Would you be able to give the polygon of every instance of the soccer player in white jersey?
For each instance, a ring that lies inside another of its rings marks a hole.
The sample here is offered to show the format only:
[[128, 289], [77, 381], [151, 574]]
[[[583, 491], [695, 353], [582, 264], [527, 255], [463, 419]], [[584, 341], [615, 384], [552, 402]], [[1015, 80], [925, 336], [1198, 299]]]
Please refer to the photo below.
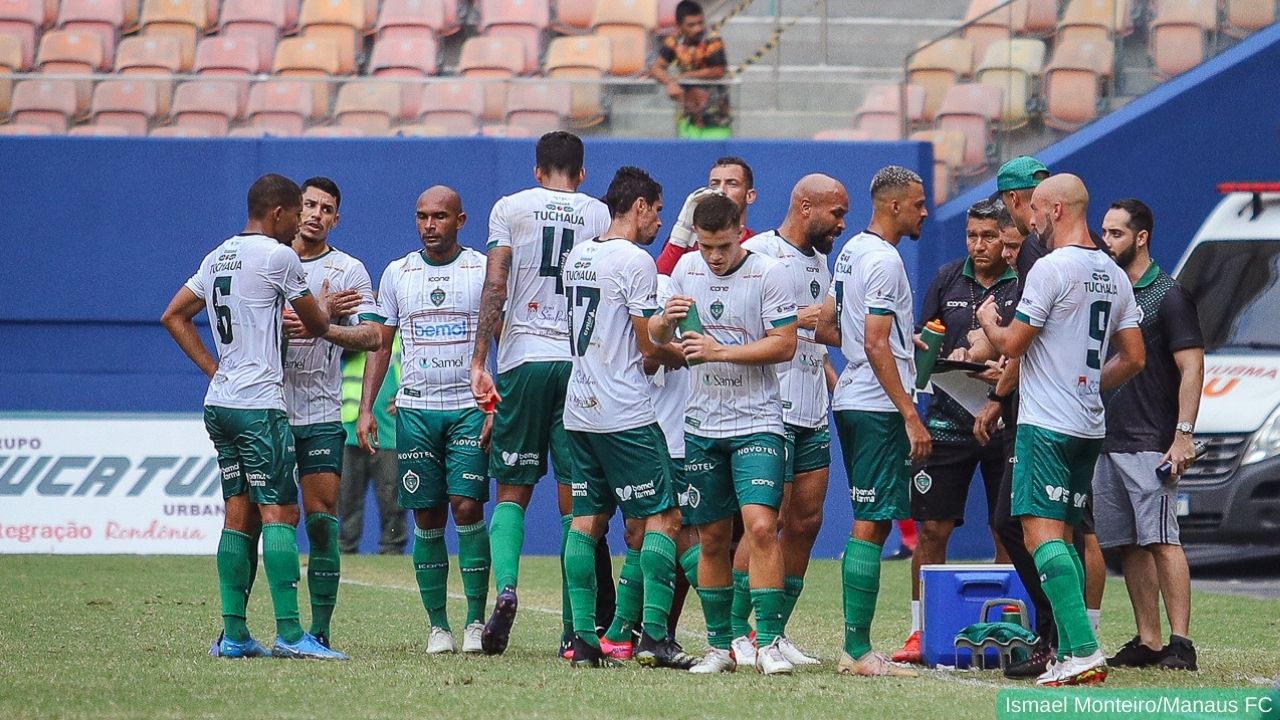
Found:
[[457, 652], [446, 610], [449, 559], [444, 537], [447, 515], [451, 509], [458, 536], [459, 563], [467, 609], [462, 648], [464, 653], [480, 652], [490, 570], [489, 538], [483, 520], [483, 507], [488, 498], [488, 441], [493, 416], [476, 407], [470, 392], [467, 367], [480, 310], [485, 261], [483, 254], [460, 246], [456, 237], [467, 219], [457, 192], [445, 186], [434, 186], [421, 193], [415, 207], [416, 226], [423, 247], [389, 264], [379, 284], [379, 306], [382, 320], [380, 349], [366, 360], [356, 439], [368, 453], [375, 453], [377, 425], [372, 409], [386, 373], [396, 332], [402, 339], [401, 379], [396, 401], [396, 439], [399, 464], [401, 506], [412, 511], [416, 527], [412, 556], [418, 587], [430, 626], [426, 650], [429, 654]]
[[[1026, 547], [1031, 551], [1058, 626], [1060, 659], [1036, 679], [1039, 685], [1054, 686], [1099, 683], [1106, 679], [1107, 667], [1086, 613], [1083, 595], [1084, 567], [1072, 546], [1073, 528], [1079, 523], [1091, 490], [1093, 470], [1105, 436], [1104, 408], [1100, 393], [1118, 387], [1143, 369], [1145, 358], [1139, 311], [1126, 275], [1106, 252], [1095, 247], [1086, 225], [1088, 194], [1078, 176], [1062, 174], [1048, 177], [1035, 188], [1031, 201], [1031, 225], [1050, 252], [1029, 271], [1013, 323], [1001, 328], [996, 305], [989, 300], [979, 308], [978, 320], [995, 349], [1010, 358], [1020, 358], [1018, 431], [1015, 439], [1012, 514], [1022, 520]], [[1116, 353], [1108, 360], [1108, 347], [1114, 342]]]
[[336, 603], [340, 577], [337, 507], [345, 434], [341, 421], [341, 350], [371, 351], [379, 347], [371, 280], [362, 262], [328, 244], [329, 232], [339, 223], [340, 190], [330, 178], [314, 177], [303, 182], [301, 222], [292, 246], [301, 259], [313, 297], [326, 296], [331, 323], [327, 339], [311, 337], [292, 311], [285, 309], [285, 330], [290, 337], [284, 361], [285, 400], [294, 442], [306, 532], [310, 546], [307, 575], [312, 615], [309, 632], [326, 647], [330, 646], [330, 622]]
[[[785, 432], [785, 484], [781, 511], [781, 546], [785, 573], [783, 623], [784, 631], [802, 590], [814, 542], [821, 527], [830, 460], [830, 434], [827, 417], [830, 391], [835, 386], [836, 376], [825, 347], [815, 341], [816, 320], [831, 283], [827, 259], [836, 238], [844, 231], [849, 202], [846, 189], [838, 180], [818, 173], [803, 177], [792, 190], [787, 214], [778, 229], [754, 235], [744, 243], [745, 249], [778, 259], [787, 269], [792, 281], [791, 293], [798, 309], [797, 350], [790, 363], [778, 365]], [[819, 660], [805, 654], [784, 634], [779, 643], [784, 655], [795, 665], [817, 664]], [[752, 651], [750, 638], [735, 637], [733, 645], [736, 656]]]
[[[782, 558], [778, 540], [777, 511], [782, 499], [784, 447], [782, 409], [776, 364], [790, 361], [796, 350], [796, 312], [788, 270], [777, 261], [739, 246], [740, 212], [736, 204], [720, 194], [702, 200], [693, 216], [701, 252], [684, 256], [674, 270], [663, 312], [650, 318], [649, 331], [655, 343], [669, 343], [683, 320], [688, 331], [681, 334], [681, 345], [691, 370], [690, 395], [686, 412], [686, 479], [700, 499], [689, 507], [691, 521], [698, 526], [702, 548], [698, 577], [710, 648], [692, 673], [731, 672], [737, 665], [730, 648], [732, 638], [730, 615], [733, 593], [729, 551], [733, 514], [741, 508], [746, 532], [751, 538], [751, 598], [758, 625], [756, 668], [765, 674], [788, 673], [794, 668], [778, 647], [784, 603]], [[693, 330], [690, 308], [695, 308], [703, 331]]]
[[573, 484], [573, 517], [564, 556], [574, 624], [573, 666], [598, 667], [617, 663], [602, 653], [596, 629], [596, 546], [616, 508], [622, 511], [640, 557], [644, 602], [642, 634], [635, 656], [643, 666], [688, 669], [697, 661], [667, 639], [667, 620], [675, 590], [676, 540], [681, 523], [670, 466], [643, 369], [643, 357], [654, 354], [655, 344], [648, 338], [647, 319], [657, 311], [656, 267], [652, 258], [638, 246], [651, 244], [660, 228], [661, 186], [636, 167], [622, 167], [616, 173], [603, 199], [611, 212], [611, 224], [602, 236], [576, 244], [565, 262], [563, 277], [570, 317], [570, 345], [574, 364], [566, 395], [564, 420], [576, 469]]
[[869, 185], [873, 211], [868, 227], [845, 244], [836, 260], [832, 283], [818, 320], [818, 341], [841, 348], [848, 361], [838, 381], [832, 402], [855, 518], [843, 556], [844, 646], [838, 665], [839, 674], [915, 676], [871, 648], [870, 631], [879, 590], [881, 550], [895, 520], [909, 518], [909, 470], [911, 460], [922, 460], [930, 453], [930, 437], [917, 414], [910, 392], [914, 382], [913, 303], [908, 277], [897, 247], [903, 236], [918, 238], [927, 212], [922, 180], [913, 170], [890, 165], [877, 172]]
[[[218, 454], [225, 506], [224, 527], [216, 554], [224, 632], [210, 654], [226, 658], [262, 657], [269, 651], [250, 636], [246, 623], [246, 603], [256, 570], [258, 534], [262, 535], [264, 563], [276, 619], [277, 636], [271, 655], [289, 658], [343, 659], [347, 656], [325, 647], [301, 628], [297, 602], [297, 586], [300, 574], [296, 534], [298, 511], [293, 443], [285, 411], [281, 344], [283, 308], [287, 301], [312, 335], [325, 336], [330, 327], [323, 300], [311, 296], [300, 260], [288, 244], [294, 239], [299, 221], [301, 193], [296, 183], [273, 173], [257, 179], [248, 192], [248, 221], [243, 231], [222, 243], [205, 257], [197, 271], [175, 295], [160, 320], [182, 350], [211, 380], [204, 402], [204, 423]], [[203, 309], [207, 310], [218, 358], [204, 345], [192, 319]]]
[[[534, 175], [539, 185], [500, 199], [490, 214], [486, 278], [474, 351], [470, 364], [470, 387], [476, 402], [483, 408], [496, 404], [489, 471], [497, 480], [497, 502], [489, 525], [497, 603], [483, 633], [484, 651], [491, 655], [505, 651], [518, 606], [516, 591], [520, 556], [523, 547], [525, 513], [535, 484], [547, 471], [548, 453], [558, 487], [558, 502], [562, 523], [562, 553], [571, 518], [573, 469], [562, 419], [566, 388], [571, 370], [568, 317], [561, 276], [564, 260], [576, 242], [601, 236], [610, 224], [608, 209], [601, 202], [576, 190], [585, 179], [583, 142], [570, 132], [556, 131], [543, 135], [537, 142]], [[488, 369], [489, 348], [501, 327], [502, 336], [497, 355], [497, 386]], [[566, 587], [562, 581], [562, 605], [565, 640], [571, 640], [572, 626]]]

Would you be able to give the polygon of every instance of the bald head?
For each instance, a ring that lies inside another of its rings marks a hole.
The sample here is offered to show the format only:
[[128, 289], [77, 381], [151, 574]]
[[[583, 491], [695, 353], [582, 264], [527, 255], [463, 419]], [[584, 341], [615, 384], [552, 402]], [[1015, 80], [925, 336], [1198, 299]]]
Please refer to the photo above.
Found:
[[419, 207], [426, 203], [446, 206], [456, 214], [462, 214], [462, 205], [461, 198], [455, 190], [445, 185], [435, 185], [423, 191], [419, 196], [417, 202]]
[[848, 211], [848, 194], [843, 184], [828, 175], [816, 173], [802, 177], [793, 188], [787, 216], [779, 229], [784, 238], [825, 254], [830, 253], [835, 240], [845, 229], [844, 218]]
[[463, 212], [461, 199], [456, 191], [449, 187], [441, 185], [436, 185], [422, 192], [418, 197], [415, 210], [416, 226], [428, 258], [433, 262], [450, 262], [458, 251], [457, 234], [465, 223], [467, 215]]
[[1051, 176], [1041, 182], [1031, 194], [1031, 229], [1037, 232], [1045, 247], [1051, 250], [1065, 245], [1076, 244], [1088, 247], [1093, 246], [1088, 234], [1086, 219], [1088, 193], [1082, 180], [1075, 175], [1063, 173]]

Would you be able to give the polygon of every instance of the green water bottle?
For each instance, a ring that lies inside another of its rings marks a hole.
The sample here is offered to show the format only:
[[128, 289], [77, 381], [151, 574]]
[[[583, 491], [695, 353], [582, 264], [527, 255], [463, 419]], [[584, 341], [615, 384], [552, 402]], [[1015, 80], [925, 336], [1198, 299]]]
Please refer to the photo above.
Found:
[[917, 371], [916, 390], [923, 390], [928, 383], [941, 348], [942, 343], [945, 336], [945, 327], [939, 320], [935, 319], [927, 322], [921, 332], [921, 339], [927, 346], [927, 350], [917, 347], [915, 351], [915, 363]]
[[[686, 317], [678, 321], [678, 327], [681, 334], [692, 332], [703, 334], [704, 330], [696, 304], [691, 302]], [[706, 361], [704, 360], [696, 359], [687, 361], [687, 365], [691, 367], [702, 364]]]

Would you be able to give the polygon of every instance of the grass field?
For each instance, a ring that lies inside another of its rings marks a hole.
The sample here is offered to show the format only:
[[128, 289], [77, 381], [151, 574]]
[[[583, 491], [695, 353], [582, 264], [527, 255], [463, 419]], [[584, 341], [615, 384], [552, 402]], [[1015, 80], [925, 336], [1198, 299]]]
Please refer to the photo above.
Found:
[[[1007, 682], [996, 672], [928, 672], [913, 681], [838, 677], [833, 671], [841, 640], [839, 565], [832, 561], [815, 562], [789, 634], [825, 660], [821, 666], [770, 680], [750, 673], [704, 677], [634, 666], [610, 671], [576, 672], [552, 656], [559, 634], [559, 571], [553, 558], [530, 558], [522, 565], [521, 608], [510, 649], [502, 657], [424, 655], [426, 624], [407, 557], [343, 557], [343, 586], [334, 625], [334, 644], [354, 658], [348, 663], [214, 660], [205, 654], [220, 625], [213, 558], [0, 556], [0, 580], [5, 606], [0, 614], [0, 718], [381, 718], [626, 718], [630, 717], [765, 718], [991, 718], [998, 689], [1023, 685]], [[1114, 669], [1106, 687], [1258, 687], [1268, 685], [1280, 665], [1280, 601], [1198, 593], [1193, 599], [1193, 630], [1203, 670], [1195, 674]], [[873, 640], [884, 650], [896, 648], [908, 624], [907, 562], [886, 562]], [[1124, 585], [1113, 578], [1108, 585], [1102, 634], [1104, 648], [1113, 651], [1133, 633]], [[250, 608], [250, 626], [255, 636], [268, 643], [274, 635], [264, 576], [260, 574]], [[692, 594], [679, 638], [691, 652], [702, 649], [700, 610]], [[456, 633], [461, 631], [464, 603], [456, 598], [449, 607]], [[452, 592], [460, 592], [455, 563]]]

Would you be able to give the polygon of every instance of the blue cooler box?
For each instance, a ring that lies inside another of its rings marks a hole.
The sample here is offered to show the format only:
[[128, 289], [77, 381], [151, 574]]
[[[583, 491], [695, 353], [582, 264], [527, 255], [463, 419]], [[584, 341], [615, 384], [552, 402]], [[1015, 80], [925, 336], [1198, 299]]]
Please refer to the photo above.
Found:
[[[1025, 588], [1012, 565], [982, 564], [936, 564], [921, 566], [922, 657], [926, 666], [947, 665], [964, 668], [971, 664], [971, 651], [964, 649], [957, 652], [954, 646], [955, 635], [966, 626], [983, 621], [995, 622], [1000, 620], [1000, 607], [991, 609], [987, 618], [980, 618], [983, 602], [997, 598], [1019, 599], [1025, 603], [1031, 628], [1035, 627], [1034, 611]], [[998, 652], [991, 650], [986, 653], [986, 668], [998, 667]]]

